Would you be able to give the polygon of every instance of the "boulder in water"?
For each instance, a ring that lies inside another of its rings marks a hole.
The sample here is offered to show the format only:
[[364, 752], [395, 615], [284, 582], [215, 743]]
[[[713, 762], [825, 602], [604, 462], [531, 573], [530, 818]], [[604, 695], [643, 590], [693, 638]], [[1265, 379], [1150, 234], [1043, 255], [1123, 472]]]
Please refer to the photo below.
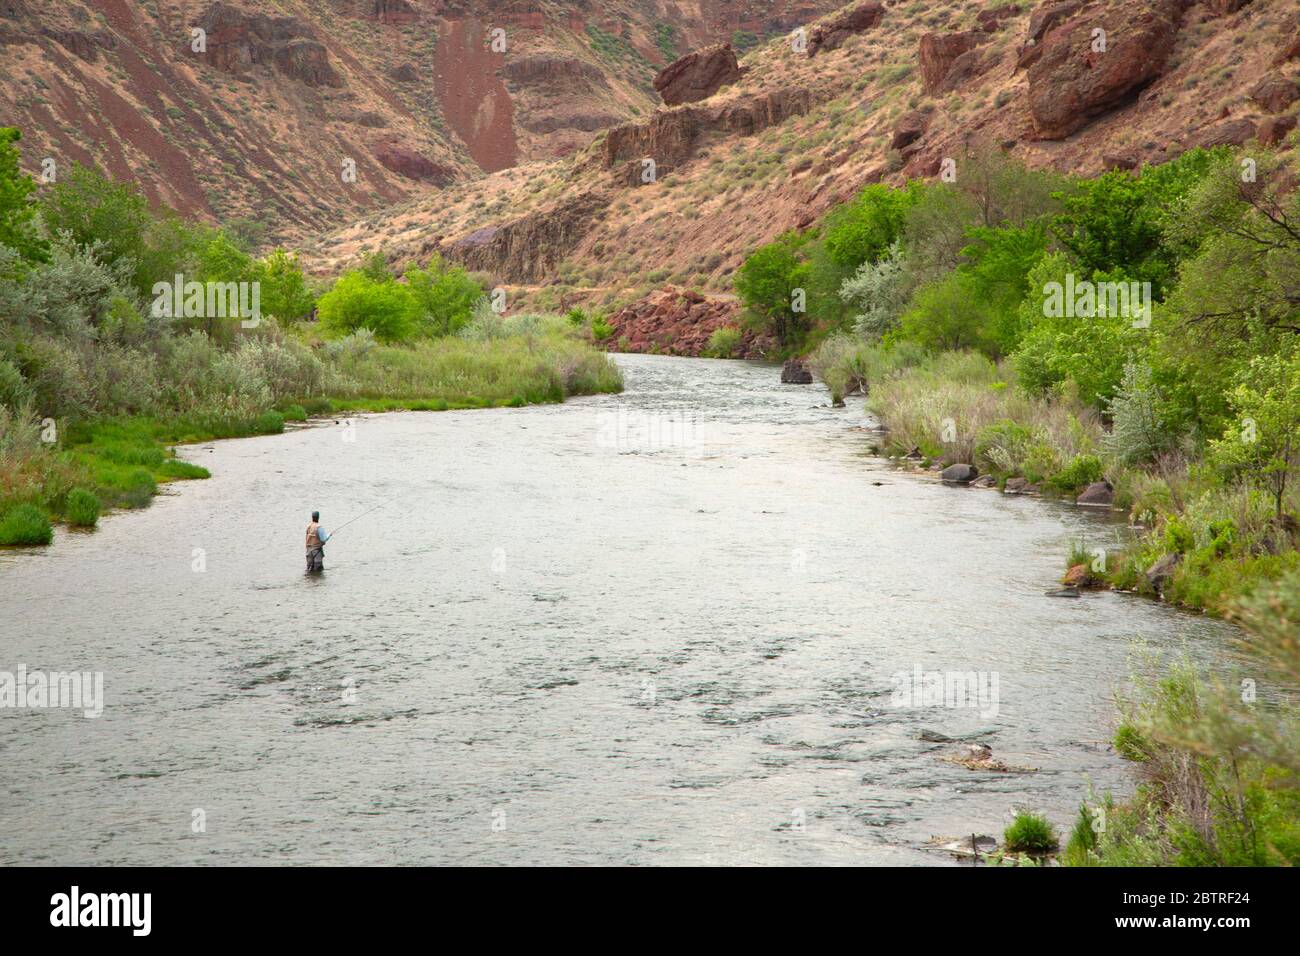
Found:
[[813, 378], [811, 373], [800, 359], [789, 359], [783, 364], [781, 375], [781, 382], [787, 384], [812, 384]]
[[944, 468], [940, 475], [944, 481], [949, 482], [968, 484], [978, 477], [978, 469], [973, 465], [962, 463], [957, 463]]
[[1076, 499], [1076, 504], [1085, 505], [1107, 507], [1112, 504], [1114, 497], [1114, 488], [1108, 481], [1099, 481], [1090, 484]]

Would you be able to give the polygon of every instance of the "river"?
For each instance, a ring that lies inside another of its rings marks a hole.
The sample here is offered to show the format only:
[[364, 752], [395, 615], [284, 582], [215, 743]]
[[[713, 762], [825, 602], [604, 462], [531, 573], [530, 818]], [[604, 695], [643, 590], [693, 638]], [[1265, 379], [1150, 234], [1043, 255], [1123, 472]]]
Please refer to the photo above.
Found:
[[[1000, 833], [1018, 807], [1043, 812], [1066, 833], [1089, 786], [1131, 792], [1132, 772], [1107, 746], [1117, 715], [1111, 696], [1133, 670], [1136, 641], [1156, 651], [1216, 654], [1234, 634], [1227, 625], [1131, 596], [1096, 592], [1077, 599], [1048, 599], [1072, 539], [1104, 547], [1124, 530], [1112, 517], [1072, 506], [957, 487], [898, 472], [868, 454], [861, 400], [832, 410], [821, 388], [782, 386], [769, 365], [622, 355], [626, 393], [529, 408], [368, 416], [272, 436], [185, 446], [181, 455], [212, 470], [212, 479], [172, 484], [148, 509], [106, 515], [95, 533], [58, 532], [53, 547], [0, 552], [0, 670], [103, 672], [105, 706], [97, 719], [69, 709], [0, 709], [0, 864], [953, 864], [925, 843], [933, 835]], [[996, 696], [970, 706], [911, 706], [896, 697], [896, 673], [996, 675]], [[980, 772], [943, 760], [963, 747], [920, 740], [923, 728], [953, 737], [982, 731], [996, 758], [1034, 773]], [[313, 507], [331, 529], [379, 503], [328, 545], [324, 576], [303, 575], [303, 529]]]

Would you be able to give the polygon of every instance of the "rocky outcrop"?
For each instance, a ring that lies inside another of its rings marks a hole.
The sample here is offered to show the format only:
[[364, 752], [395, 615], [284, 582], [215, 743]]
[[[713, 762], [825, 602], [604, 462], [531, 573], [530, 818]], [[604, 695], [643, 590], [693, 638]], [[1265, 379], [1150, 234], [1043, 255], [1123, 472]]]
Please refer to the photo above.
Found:
[[598, 222], [599, 217], [609, 203], [609, 196], [592, 192], [581, 194], [554, 207], [536, 212], [504, 224], [479, 229], [443, 247], [442, 252], [472, 270], [487, 272], [504, 281], [534, 283], [547, 278]]
[[1017, 4], [1007, 4], [981, 10], [976, 16], [976, 28], [986, 33], [994, 33], [1001, 29], [1004, 21], [1017, 15], [1021, 12], [1021, 7]]
[[742, 76], [743, 72], [729, 43], [723, 43], [692, 52], [678, 59], [663, 70], [653, 79], [653, 86], [667, 105], [674, 105], [696, 102], [710, 97], [720, 89], [734, 82]]
[[395, 25], [402, 25], [416, 22], [419, 18], [418, 11], [406, 0], [369, 0], [369, 17], [380, 22]]
[[1264, 119], [1259, 125], [1256, 134], [1261, 144], [1271, 146], [1278, 144], [1297, 126], [1297, 118], [1293, 116], [1277, 116]]
[[851, 35], [871, 29], [880, 23], [885, 11], [883, 5], [872, 0], [864, 0], [845, 9], [812, 27], [808, 35], [807, 55], [811, 57], [820, 52], [837, 49]]
[[336, 115], [339, 121], [370, 128], [386, 128], [390, 122], [382, 115], [373, 111], [349, 109], [343, 109]]
[[398, 143], [386, 142], [377, 146], [374, 151], [375, 158], [386, 168], [409, 179], [432, 182], [438, 185], [445, 185], [453, 180], [455, 176], [454, 170], [438, 163]]
[[897, 122], [889, 147], [892, 150], [900, 150], [912, 144], [923, 136], [928, 126], [928, 120], [925, 114], [914, 110], [902, 115]]
[[1228, 119], [1202, 129], [1190, 137], [1187, 144], [1191, 147], [1211, 148], [1222, 145], [1240, 146], [1255, 136], [1256, 126], [1250, 119]]
[[1022, 477], [1014, 477], [1007, 480], [1003, 489], [1004, 493], [1011, 494], [1017, 494], [1034, 495], [1039, 494], [1040, 490], [1039, 486], [1030, 482], [1026, 479]]
[[[1174, 46], [1180, 12], [1179, 0], [1115, 0], [1102, 7], [1090, 7], [1050, 31], [1043, 40], [1041, 54], [1028, 71], [1028, 97], [1030, 114], [1038, 137], [1042, 139], [1062, 139], [1089, 123], [1092, 119], [1124, 103], [1162, 72]], [[1104, 31], [1104, 52], [1098, 48], [1103, 38], [1093, 31]]]
[[1026, 69], [1039, 59], [1043, 48], [1042, 43], [1049, 31], [1077, 14], [1087, 5], [1086, 0], [1060, 0], [1056, 2], [1049, 0], [1036, 7], [1030, 17], [1026, 31], [1026, 37], [1020, 50], [1017, 62], [1017, 69]]
[[648, 120], [624, 124], [609, 130], [602, 147], [602, 163], [607, 169], [631, 162], [629, 182], [635, 182], [641, 160], [651, 158], [656, 162], [657, 174], [661, 175], [692, 157], [700, 137], [711, 132], [751, 135], [793, 116], [808, 112], [813, 98], [807, 89], [788, 89], [773, 92], [761, 97], [706, 107], [690, 106], [658, 111]]
[[918, 54], [923, 87], [927, 94], [937, 93], [957, 58], [971, 51], [987, 38], [979, 31], [964, 31], [949, 34], [931, 33], [924, 34], [920, 40]]
[[388, 74], [394, 81], [401, 83], [409, 83], [418, 82], [421, 77], [418, 67], [411, 63], [405, 63], [391, 69]]
[[114, 34], [106, 30], [91, 32], [50, 28], [45, 28], [42, 32], [44, 36], [54, 40], [86, 62], [93, 63], [97, 61], [100, 51], [104, 49], [113, 50], [117, 45], [117, 39]]
[[780, 379], [783, 384], [813, 384], [813, 375], [801, 359], [793, 358], [784, 362]]
[[183, 48], [187, 55], [197, 56], [217, 69], [232, 74], [242, 73], [258, 65], [273, 65], [277, 72], [311, 86], [342, 87], [343, 79], [332, 67], [328, 52], [314, 36], [309, 25], [293, 17], [274, 17], [258, 13], [250, 13], [217, 1], [198, 18], [197, 25], [206, 31], [206, 52], [194, 53], [188, 41]]
[[[729, 326], [740, 328], [739, 305], [734, 299], [725, 299], [671, 286], [667, 286], [621, 309], [608, 319], [615, 331], [610, 339], [620, 351], [697, 356], [706, 354], [709, 348], [709, 339], [717, 329]], [[756, 358], [762, 355], [770, 343], [750, 330], [742, 329], [740, 343], [733, 358]]]
[[1300, 86], [1294, 81], [1282, 76], [1274, 74], [1264, 77], [1249, 93], [1250, 99], [1262, 109], [1270, 113], [1281, 113], [1300, 97]]
[[557, 84], [572, 80], [576, 80], [608, 86], [605, 76], [595, 65], [577, 58], [557, 55], [537, 54], [508, 59], [501, 71], [506, 80], [518, 85]]

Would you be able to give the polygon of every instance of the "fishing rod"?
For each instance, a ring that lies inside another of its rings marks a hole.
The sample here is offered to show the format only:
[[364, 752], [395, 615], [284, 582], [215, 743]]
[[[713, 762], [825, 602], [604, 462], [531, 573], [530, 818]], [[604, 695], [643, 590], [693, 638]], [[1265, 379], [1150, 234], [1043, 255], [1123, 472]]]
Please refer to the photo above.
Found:
[[373, 507], [338, 526], [334, 531], [329, 533], [329, 538], [333, 539], [344, 527], [378, 509], [402, 499], [400, 495], [398, 498], [394, 498], [383, 501]]

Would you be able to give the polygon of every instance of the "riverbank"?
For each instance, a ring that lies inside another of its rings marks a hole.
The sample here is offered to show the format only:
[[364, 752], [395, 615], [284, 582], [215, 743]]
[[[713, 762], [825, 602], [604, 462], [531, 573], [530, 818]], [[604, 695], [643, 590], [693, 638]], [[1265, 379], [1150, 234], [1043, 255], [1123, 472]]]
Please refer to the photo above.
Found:
[[878, 447], [882, 454], [923, 469], [968, 466], [949, 473], [957, 483], [987, 487], [1007, 493], [1044, 496], [1117, 510], [1127, 516], [1135, 537], [1130, 547], [1091, 548], [1083, 541], [1068, 556], [1066, 583], [1136, 592], [1222, 617], [1234, 604], [1300, 566], [1300, 527], [1292, 516], [1300, 506], [1295, 489], [1287, 488], [1280, 504], [1248, 476], [1227, 480], [1205, 458], [1186, 453], [1161, 457], [1146, 466], [1127, 463], [1096, 409], [1068, 394], [1036, 398], [1018, 385], [1015, 368], [975, 353], [953, 352], [930, 355], [905, 347], [865, 347], [822, 351], [811, 364], [833, 397], [846, 391], [865, 391], [869, 408], [884, 429]]
[[[520, 335], [477, 342], [446, 338], [413, 346], [380, 346], [361, 340], [319, 359], [292, 340], [280, 338], [274, 350], [304, 365], [314, 361], [323, 367], [274, 381], [271, 376], [286, 363], [245, 364], [241, 386], [251, 402], [199, 401], [186, 413], [38, 420], [31, 408], [0, 411], [0, 545], [49, 544], [51, 520], [93, 528], [102, 509], [144, 507], [166, 482], [209, 477], [206, 470], [176, 458], [173, 446], [208, 440], [280, 433], [286, 423], [339, 412], [434, 411], [510, 407], [565, 401], [566, 397], [620, 391], [621, 375], [607, 357], [575, 337], [553, 332]], [[262, 356], [268, 352], [264, 342], [249, 349]], [[285, 390], [300, 382], [304, 393]]]
[[[884, 349], [842, 349], [813, 361], [832, 395], [861, 391], [882, 428], [875, 450], [902, 467], [950, 484], [1012, 495], [1038, 496], [1126, 512], [1134, 541], [1125, 547], [1103, 546], [1081, 539], [1070, 549], [1062, 595], [1094, 587], [1136, 593], [1232, 620], [1243, 627], [1244, 671], [1225, 675], [1222, 664], [1207, 670], [1181, 654], [1144, 664], [1147, 676], [1134, 676], [1132, 691], [1119, 698], [1120, 722], [1111, 746], [1135, 766], [1140, 785], [1131, 800], [1091, 789], [1067, 835], [1059, 833], [1040, 817], [1032, 817], [1040, 849], [1068, 866], [1293, 865], [1300, 860], [1300, 799], [1293, 784], [1300, 775], [1300, 732], [1292, 690], [1300, 684], [1300, 558], [1297, 554], [1293, 490], [1272, 497], [1246, 480], [1228, 484], [1204, 458], [1162, 458], [1144, 469], [1117, 457], [1112, 436], [1092, 410], [1069, 395], [1036, 398], [1017, 388], [1013, 367], [965, 352], [927, 356]], [[1003, 836], [1007, 847], [1015, 845], [1014, 823]], [[990, 851], [987, 861], [1007, 865], [1005, 856]]]

